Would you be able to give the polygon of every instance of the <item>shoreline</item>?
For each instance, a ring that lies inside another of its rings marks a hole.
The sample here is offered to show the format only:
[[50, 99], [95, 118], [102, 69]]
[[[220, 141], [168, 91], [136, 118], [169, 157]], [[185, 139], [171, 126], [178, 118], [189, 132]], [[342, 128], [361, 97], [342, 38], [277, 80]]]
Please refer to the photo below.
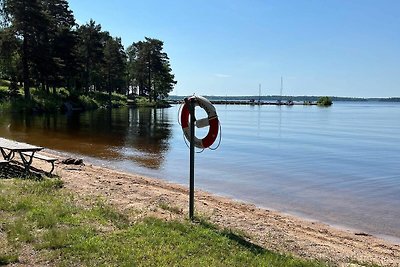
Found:
[[[338, 266], [346, 266], [354, 262], [378, 264], [382, 266], [400, 266], [400, 245], [363, 232], [355, 232], [350, 229], [344, 229], [305, 218], [270, 209], [266, 209], [255, 205], [212, 194], [201, 190], [196, 190], [195, 209], [201, 216], [213, 223], [225, 228], [233, 228], [246, 234], [251, 242], [273, 251], [292, 254], [304, 258], [311, 258], [331, 262]], [[122, 172], [106, 166], [99, 166], [88, 163], [84, 166], [65, 165], [57, 162], [54, 174], [59, 175], [64, 182], [66, 188], [72, 192], [88, 196], [98, 196], [103, 197], [111, 204], [122, 210], [134, 212], [137, 218], [153, 216], [167, 220], [174, 219], [183, 219], [187, 218], [188, 200], [188, 188], [180, 185], [163, 180], [140, 175]], [[46, 154], [62, 158], [65, 153], [52, 151], [45, 149]], [[178, 213], [159, 208], [163, 205], [169, 206]]]
[[[381, 234], [355, 227], [347, 226], [343, 224], [335, 223], [318, 219], [301, 212], [284, 211], [282, 210], [267, 206], [254, 204], [257, 207], [264, 210], [269, 210], [285, 215], [290, 216], [309, 222], [323, 224], [342, 231], [354, 233], [362, 233], [367, 235], [376, 237], [383, 240], [400, 246], [400, 237], [385, 234]], [[222, 196], [232, 200], [233, 201], [242, 202], [246, 204], [253, 205], [251, 202], [241, 199], [236, 198], [231, 196]], [[219, 194], [210, 193], [214, 195], [220, 196]]]
[[[229, 199], [236, 202], [252, 205], [264, 210], [270, 210], [282, 214], [298, 218], [309, 222], [313, 222], [327, 225], [340, 230], [356, 233], [363, 233], [372, 236], [374, 236], [396, 245], [400, 245], [400, 237], [393, 235], [381, 233], [377, 231], [365, 229], [361, 225], [360, 227], [343, 224], [327, 219], [329, 218], [320, 219], [304, 211], [294, 211], [287, 207], [275, 207], [261, 204], [245, 198], [238, 197], [228, 193], [214, 191], [207, 189], [196, 189], [196, 191], [202, 191], [214, 196], [217, 196]], [[150, 174], [143, 172], [134, 172], [122, 169], [112, 166], [106, 166], [107, 160], [103, 159], [99, 159], [92, 157], [70, 152], [46, 149], [50, 155], [57, 155], [57, 157], [68, 157], [83, 158], [84, 161], [96, 166], [103, 166], [110, 169], [119, 172], [146, 177], [158, 180], [180, 186], [184, 188], [188, 188], [188, 184], [166, 179], [160, 175], [153, 176]]]

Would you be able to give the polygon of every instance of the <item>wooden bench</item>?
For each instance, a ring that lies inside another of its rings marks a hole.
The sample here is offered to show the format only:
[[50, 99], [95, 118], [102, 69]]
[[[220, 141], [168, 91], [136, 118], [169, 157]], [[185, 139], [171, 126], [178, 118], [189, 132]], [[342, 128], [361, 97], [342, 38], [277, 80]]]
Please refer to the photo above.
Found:
[[[33, 158], [35, 158], [51, 163], [52, 167], [49, 173], [50, 174], [52, 173], [55, 167], [55, 165], [54, 164], [57, 159], [55, 158], [49, 157], [45, 155], [37, 153], [36, 152], [33, 156]], [[26, 155], [28, 153], [21, 153]]]

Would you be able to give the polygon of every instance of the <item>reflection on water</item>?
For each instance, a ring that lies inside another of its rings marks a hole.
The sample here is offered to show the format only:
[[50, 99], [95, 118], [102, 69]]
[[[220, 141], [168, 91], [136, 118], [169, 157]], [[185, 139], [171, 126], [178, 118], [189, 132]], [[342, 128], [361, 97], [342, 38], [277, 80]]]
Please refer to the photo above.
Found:
[[[171, 126], [168, 122], [168, 113], [161, 109], [130, 109], [128, 113], [129, 115], [129, 125], [127, 134], [125, 139], [125, 143], [121, 152], [126, 157], [136, 162], [140, 165], [150, 168], [154, 168], [158, 169], [161, 165], [164, 159], [165, 153], [169, 147], [169, 139], [171, 136]], [[137, 153], [137, 151], [142, 152], [144, 153]], [[134, 148], [135, 150], [129, 149]]]
[[157, 169], [163, 164], [164, 155], [169, 148], [168, 140], [171, 135], [171, 127], [168, 123], [168, 113], [161, 109], [124, 109], [111, 110], [103, 109], [95, 111], [81, 113], [42, 115], [34, 115], [18, 113], [2, 114], [0, 121], [0, 136], [24, 142], [32, 143], [56, 150], [71, 152], [104, 159], [129, 159], [141, 165]]

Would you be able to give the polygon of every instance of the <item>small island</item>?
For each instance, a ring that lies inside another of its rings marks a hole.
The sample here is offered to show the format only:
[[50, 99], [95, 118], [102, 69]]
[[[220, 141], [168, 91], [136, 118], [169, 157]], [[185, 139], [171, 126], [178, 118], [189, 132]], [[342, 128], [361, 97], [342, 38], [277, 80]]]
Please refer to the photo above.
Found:
[[317, 105], [320, 106], [327, 107], [332, 105], [332, 101], [330, 97], [326, 96], [322, 97], [320, 97], [317, 102]]

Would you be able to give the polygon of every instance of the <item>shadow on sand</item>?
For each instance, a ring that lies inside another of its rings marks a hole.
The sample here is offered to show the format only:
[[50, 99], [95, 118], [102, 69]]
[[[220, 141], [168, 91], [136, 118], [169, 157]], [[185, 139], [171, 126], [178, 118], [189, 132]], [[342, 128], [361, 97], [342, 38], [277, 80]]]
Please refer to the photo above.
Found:
[[51, 177], [49, 178], [58, 177], [55, 175], [53, 175], [46, 172], [33, 167], [31, 167], [29, 173], [25, 173], [25, 169], [20, 165], [15, 163], [9, 163], [9, 164], [1, 166], [0, 167], [0, 179], [8, 179], [15, 178], [28, 179], [32, 179], [39, 180], [44, 178], [45, 177]]

